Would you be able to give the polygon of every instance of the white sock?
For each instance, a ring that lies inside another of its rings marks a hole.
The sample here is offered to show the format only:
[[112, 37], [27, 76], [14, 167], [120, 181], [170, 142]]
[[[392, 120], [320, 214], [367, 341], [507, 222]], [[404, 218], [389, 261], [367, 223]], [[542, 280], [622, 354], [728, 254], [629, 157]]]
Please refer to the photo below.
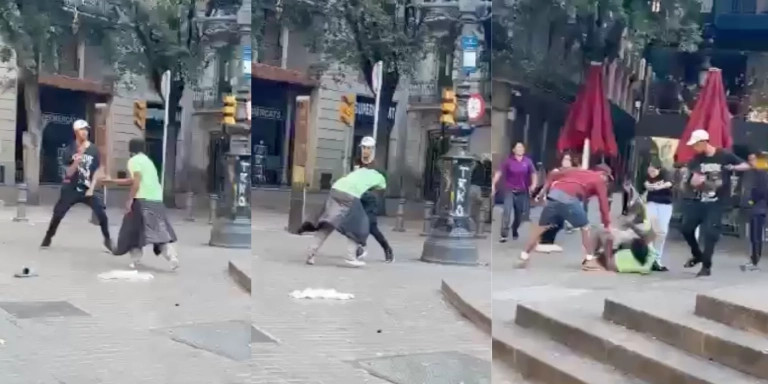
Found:
[[520, 257], [521, 260], [527, 260], [529, 259], [529, 255], [528, 252], [521, 252]]
[[588, 253], [585, 257], [585, 260], [590, 261], [594, 260], [594, 256], [589, 254]]

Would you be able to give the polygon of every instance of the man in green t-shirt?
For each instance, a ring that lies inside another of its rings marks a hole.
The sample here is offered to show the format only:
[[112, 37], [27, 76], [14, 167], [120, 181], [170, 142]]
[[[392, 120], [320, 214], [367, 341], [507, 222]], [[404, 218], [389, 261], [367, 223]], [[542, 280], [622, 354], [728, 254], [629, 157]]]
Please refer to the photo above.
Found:
[[299, 232], [315, 232], [315, 239], [310, 248], [306, 263], [313, 266], [318, 251], [332, 233], [337, 230], [348, 238], [347, 257], [345, 261], [349, 265], [357, 267], [365, 265], [363, 261], [357, 258], [358, 247], [364, 247], [370, 228], [369, 220], [360, 199], [363, 194], [372, 189], [386, 189], [386, 179], [381, 173], [373, 169], [365, 168], [359, 168], [336, 181], [332, 186], [330, 194], [318, 219], [313, 222], [305, 222]]
[[131, 267], [136, 268], [140, 263], [142, 256], [142, 248], [146, 245], [152, 244], [157, 255], [162, 254], [169, 262], [172, 270], [178, 269], [179, 263], [175, 247], [176, 235], [168, 218], [163, 201], [163, 192], [156, 166], [145, 153], [145, 142], [140, 139], [132, 139], [129, 143], [129, 151], [131, 155], [127, 165], [130, 177], [121, 179], [108, 179], [107, 181], [117, 185], [130, 186], [129, 197], [125, 204], [126, 214], [121, 228], [115, 255], [130, 253], [132, 261]]

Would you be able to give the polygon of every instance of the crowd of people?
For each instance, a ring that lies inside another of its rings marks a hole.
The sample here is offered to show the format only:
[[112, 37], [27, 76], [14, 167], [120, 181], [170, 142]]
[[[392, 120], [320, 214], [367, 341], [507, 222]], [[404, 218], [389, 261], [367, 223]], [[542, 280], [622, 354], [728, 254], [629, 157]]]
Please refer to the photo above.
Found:
[[[638, 191], [630, 181], [624, 183], [625, 208], [621, 216], [612, 221], [608, 188], [613, 180], [612, 168], [600, 163], [589, 170], [578, 166], [569, 152], [562, 155], [560, 166], [550, 171], [545, 180], [539, 182], [537, 172], [522, 143], [515, 143], [511, 154], [494, 173], [492, 194], [501, 186], [504, 199], [499, 242], [507, 243], [510, 232], [513, 240], [519, 239], [521, 225], [529, 219], [531, 206], [542, 205], [537, 222], [530, 224], [530, 239], [522, 245], [517, 266], [523, 268], [528, 265], [532, 252], [550, 253], [564, 250], [556, 244], [557, 234], [568, 227], [579, 231], [583, 248], [582, 269], [587, 271], [598, 270], [633, 273], [668, 272], [664, 256], [675, 200], [679, 200], [683, 218], [679, 228], [691, 252], [685, 268], [701, 267], [696, 276], [711, 276], [713, 254], [720, 237], [723, 215], [731, 206], [731, 174], [741, 171], [742, 189], [740, 206], [748, 216], [751, 250], [749, 261], [740, 267], [744, 271], [756, 270], [762, 254], [768, 206], [768, 172], [757, 168], [757, 154], [750, 154], [746, 162], [728, 150], [711, 145], [707, 131], [697, 129], [684, 144], [693, 148], [695, 155], [683, 168], [681, 182], [676, 185], [672, 170], [664, 169], [658, 158], [651, 160]], [[602, 227], [591, 228], [587, 213], [587, 204], [591, 198], [597, 199]]]

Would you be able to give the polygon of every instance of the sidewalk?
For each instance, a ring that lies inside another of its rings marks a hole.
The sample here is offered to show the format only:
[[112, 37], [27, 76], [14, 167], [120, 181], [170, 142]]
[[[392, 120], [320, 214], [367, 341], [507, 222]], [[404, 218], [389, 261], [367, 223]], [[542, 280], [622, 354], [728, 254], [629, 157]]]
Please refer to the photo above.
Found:
[[[258, 369], [256, 382], [336, 384], [390, 383], [374, 377], [361, 367], [387, 368], [399, 372], [398, 384], [421, 383], [489, 383], [479, 378], [490, 373], [490, 337], [463, 318], [444, 300], [440, 291], [441, 281], [447, 278], [469, 282], [490, 280], [490, 244], [489, 240], [479, 240], [481, 258], [485, 266], [473, 267], [457, 267], [428, 264], [418, 261], [424, 238], [419, 236], [421, 223], [410, 221], [404, 234], [391, 231], [394, 220], [383, 219], [380, 226], [395, 250], [396, 264], [383, 264], [383, 253], [374, 240], [370, 240], [368, 265], [359, 269], [348, 268], [343, 264], [344, 240], [335, 234], [322, 249], [315, 266], [306, 266], [304, 262], [311, 237], [290, 235], [283, 230], [287, 217], [282, 214], [259, 211], [254, 214], [253, 250], [256, 258], [253, 270], [253, 321], [257, 327], [279, 340], [279, 345], [256, 344], [252, 347]], [[325, 288], [355, 294], [355, 299], [348, 301], [296, 300], [288, 296], [291, 291], [306, 288]], [[432, 361], [431, 372], [444, 372], [444, 379], [420, 377], [424, 359]], [[471, 366], [484, 370], [481, 375], [471, 372]], [[400, 356], [400, 360], [387, 360], [393, 356]], [[424, 355], [444, 352], [446, 355]]]
[[[97, 274], [114, 269], [126, 269], [128, 257], [113, 257], [102, 249], [99, 228], [89, 223], [90, 211], [84, 207], [74, 207], [63, 222], [51, 248], [43, 251], [38, 248], [50, 217], [51, 207], [29, 207], [27, 223], [11, 222], [16, 210], [7, 206], [0, 210], [0, 306], [9, 308], [4, 302], [64, 301], [85, 312], [85, 316], [21, 318], [0, 310], [0, 336], [6, 343], [0, 346], [0, 382], [10, 384], [48, 383], [111, 384], [161, 383], [180, 384], [243, 383], [251, 376], [248, 361], [237, 361], [171, 340], [171, 326], [213, 324], [212, 328], [228, 331], [231, 320], [247, 323], [250, 304], [247, 295], [233, 285], [226, 273], [228, 258], [249, 258], [249, 252], [209, 248], [206, 244], [210, 228], [206, 224], [182, 222], [178, 211], [172, 214], [178, 235], [181, 267], [176, 273], [169, 273], [164, 260], [145, 252], [146, 270], [155, 276], [150, 282], [105, 282], [98, 279]], [[222, 344], [220, 350], [248, 348], [244, 340], [241, 346], [232, 346], [232, 337], [211, 338], [204, 330], [178, 330], [175, 334], [198, 337], [205, 341]], [[25, 266], [37, 270], [39, 277], [18, 280], [11, 276]], [[109, 210], [112, 235], [117, 233], [122, 214], [119, 210]], [[33, 315], [45, 310], [64, 309], [60, 303], [57, 308], [49, 305], [27, 313]]]

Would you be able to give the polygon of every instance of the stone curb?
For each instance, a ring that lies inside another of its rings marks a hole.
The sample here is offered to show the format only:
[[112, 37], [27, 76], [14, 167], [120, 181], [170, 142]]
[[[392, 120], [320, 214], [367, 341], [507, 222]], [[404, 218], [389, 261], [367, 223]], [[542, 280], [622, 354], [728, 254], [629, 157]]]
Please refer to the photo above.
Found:
[[458, 290], [454, 288], [446, 281], [442, 279], [441, 291], [448, 302], [461, 314], [486, 333], [491, 335], [492, 325], [492, 318], [490, 313], [487, 313], [472, 304], [470, 300], [462, 296]]
[[237, 264], [240, 264], [231, 260], [228, 263], [228, 273], [234, 281], [236, 285], [250, 294], [251, 292], [251, 278], [249, 272]]

